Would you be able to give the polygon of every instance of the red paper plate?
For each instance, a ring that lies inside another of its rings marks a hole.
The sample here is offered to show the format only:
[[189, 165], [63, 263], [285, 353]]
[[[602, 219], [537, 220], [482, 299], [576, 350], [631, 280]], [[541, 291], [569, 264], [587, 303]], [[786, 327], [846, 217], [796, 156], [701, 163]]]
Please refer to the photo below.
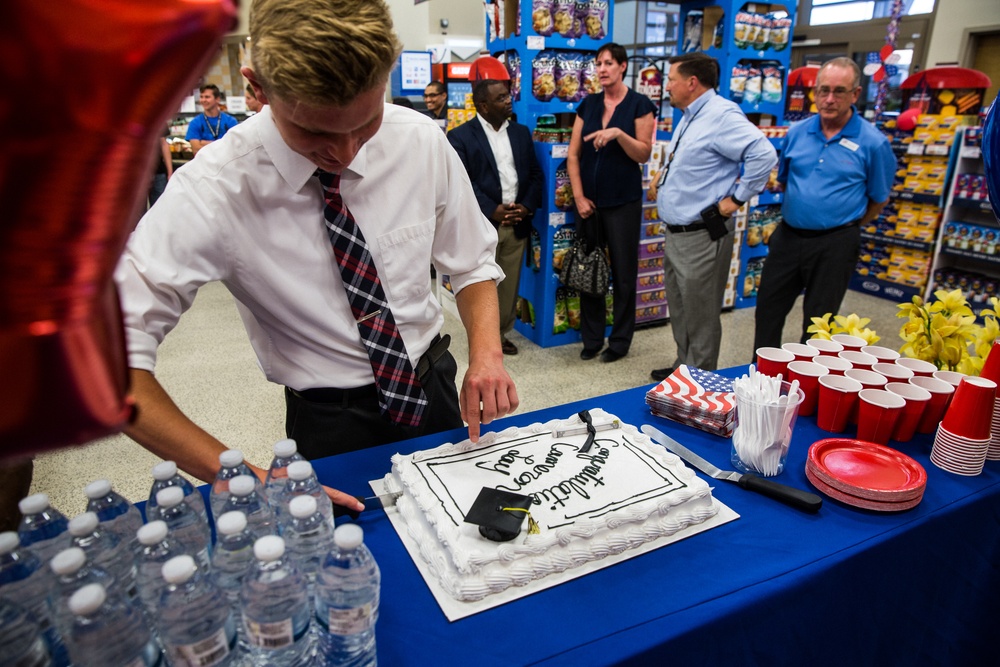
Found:
[[848, 494], [882, 502], [898, 502], [911, 499], [922, 494], [927, 480], [926, 472], [918, 462], [896, 450], [882, 445], [848, 438], [829, 438], [814, 442], [809, 451], [807, 466], [825, 484]]
[[829, 497], [854, 507], [883, 512], [892, 512], [910, 510], [922, 501], [922, 493], [915, 498], [900, 502], [881, 502], [858, 497], [843, 492], [826, 484], [815, 475], [809, 467], [806, 467], [806, 477], [817, 490]]

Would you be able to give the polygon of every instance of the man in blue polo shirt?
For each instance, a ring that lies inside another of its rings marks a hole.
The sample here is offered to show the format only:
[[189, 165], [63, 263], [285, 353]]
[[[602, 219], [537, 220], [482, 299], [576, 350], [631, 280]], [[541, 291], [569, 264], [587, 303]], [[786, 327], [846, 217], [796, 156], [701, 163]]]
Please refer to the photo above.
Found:
[[856, 264], [860, 245], [860, 228], [877, 217], [888, 199], [897, 162], [887, 138], [861, 117], [855, 105], [861, 91], [860, 70], [853, 60], [843, 57], [827, 61], [818, 72], [815, 94], [818, 115], [791, 126], [779, 163], [778, 180], [786, 186], [782, 210], [783, 222], [770, 238], [768, 255], [765, 261], [756, 304], [754, 349], [764, 346], [781, 346], [784, 321], [799, 294], [805, 289], [801, 342], [807, 340], [811, 318], [838, 312]]
[[210, 143], [222, 138], [228, 130], [236, 126], [238, 122], [234, 117], [221, 110], [221, 92], [215, 84], [201, 85], [199, 100], [203, 108], [203, 114], [191, 120], [185, 138], [190, 142], [193, 153], [197, 154], [201, 149]]

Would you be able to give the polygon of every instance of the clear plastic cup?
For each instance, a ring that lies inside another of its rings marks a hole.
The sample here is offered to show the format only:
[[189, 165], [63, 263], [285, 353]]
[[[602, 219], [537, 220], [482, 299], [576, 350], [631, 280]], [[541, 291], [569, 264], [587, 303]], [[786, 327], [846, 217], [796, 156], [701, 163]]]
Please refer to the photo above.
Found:
[[736, 426], [732, 438], [731, 463], [739, 471], [767, 477], [779, 475], [783, 472], [799, 409], [806, 394], [799, 388], [789, 397], [791, 383], [782, 381], [778, 402], [768, 402], [736, 394]]

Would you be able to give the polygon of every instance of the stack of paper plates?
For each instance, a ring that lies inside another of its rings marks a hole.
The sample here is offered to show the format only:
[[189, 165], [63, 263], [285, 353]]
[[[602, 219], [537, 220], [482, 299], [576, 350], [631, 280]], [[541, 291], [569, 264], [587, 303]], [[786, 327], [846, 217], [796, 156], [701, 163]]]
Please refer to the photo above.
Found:
[[889, 447], [849, 438], [828, 438], [816, 442], [810, 447], [806, 467], [806, 476], [819, 491], [832, 498], [856, 507], [878, 511], [899, 511], [909, 509], [920, 503], [927, 481], [926, 470], [910, 457]]

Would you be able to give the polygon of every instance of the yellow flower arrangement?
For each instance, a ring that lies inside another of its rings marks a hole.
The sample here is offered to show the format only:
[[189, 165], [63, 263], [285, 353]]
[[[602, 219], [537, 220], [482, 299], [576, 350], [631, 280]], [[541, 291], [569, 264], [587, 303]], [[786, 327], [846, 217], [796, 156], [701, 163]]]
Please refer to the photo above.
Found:
[[901, 354], [933, 363], [940, 369], [957, 371], [969, 375], [979, 375], [994, 341], [1000, 334], [1000, 326], [997, 321], [997, 312], [1000, 308], [1000, 299], [993, 296], [990, 300], [993, 309], [984, 309], [981, 313], [983, 325], [976, 324], [976, 316], [963, 296], [961, 290], [950, 291], [938, 290], [934, 293], [936, 300], [926, 304], [920, 296], [914, 296], [911, 303], [899, 304], [897, 317], [909, 319], [900, 329], [900, 336], [905, 342], [900, 350]]
[[[868, 345], [873, 345], [881, 339], [875, 331], [867, 327], [870, 322], [870, 318], [861, 318], [855, 314], [844, 316], [838, 315], [834, 316], [830, 313], [826, 313], [823, 317], [811, 317], [812, 324], [806, 331], [813, 334], [812, 338], [831, 339], [832, 335], [841, 334], [848, 334], [864, 339]], [[833, 322], [829, 321], [833, 317]]]

